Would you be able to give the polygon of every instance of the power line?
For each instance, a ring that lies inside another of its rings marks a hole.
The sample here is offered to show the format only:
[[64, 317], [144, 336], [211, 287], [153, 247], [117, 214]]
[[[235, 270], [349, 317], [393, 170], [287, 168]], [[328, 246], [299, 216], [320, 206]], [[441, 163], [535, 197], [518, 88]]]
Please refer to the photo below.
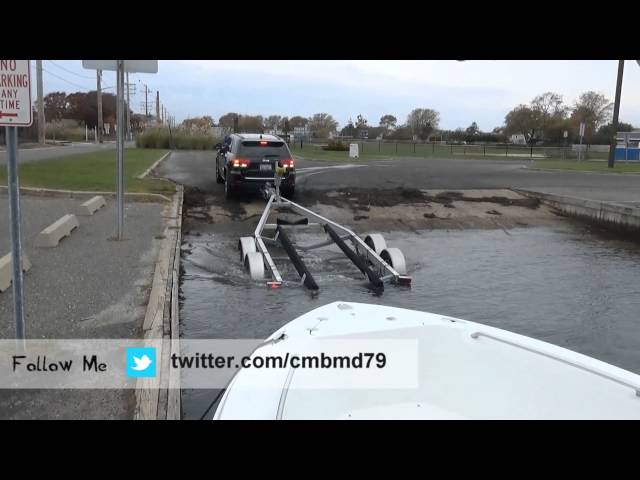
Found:
[[51, 60], [45, 60], [48, 62], [67, 72], [77, 76], [81, 78], [93, 80], [95, 79], [92, 77], [81, 75], [66, 68], [62, 66]]
[[77, 84], [66, 79], [43, 68], [42, 70], [47, 73], [59, 79], [77, 87], [88, 90], [92, 89], [85, 86]]

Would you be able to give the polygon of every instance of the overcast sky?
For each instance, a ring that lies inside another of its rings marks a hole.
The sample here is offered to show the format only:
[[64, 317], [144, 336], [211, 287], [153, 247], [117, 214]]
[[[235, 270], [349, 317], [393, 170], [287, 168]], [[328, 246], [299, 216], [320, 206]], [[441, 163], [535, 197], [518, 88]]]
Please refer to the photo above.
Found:
[[[475, 121], [484, 132], [503, 124], [505, 114], [515, 105], [528, 102], [536, 95], [551, 90], [564, 96], [565, 103], [572, 104], [581, 92], [592, 90], [605, 93], [613, 102], [618, 61], [371, 61], [282, 61], [232, 61], [160, 60], [158, 74], [130, 74], [130, 83], [137, 83], [137, 91], [131, 102], [134, 111], [143, 112], [143, 81], [152, 91], [149, 100], [154, 100], [156, 90], [160, 91], [161, 102], [178, 121], [191, 116], [211, 115], [216, 120], [225, 113], [232, 111], [244, 114], [307, 116], [320, 112], [331, 113], [342, 126], [361, 113], [371, 125], [377, 125], [381, 115], [394, 114], [403, 124], [408, 113], [415, 107], [430, 108], [440, 111], [440, 127], [446, 129], [466, 127]], [[44, 93], [61, 90], [68, 92], [95, 89], [95, 72], [83, 69], [80, 60], [44, 60]], [[640, 67], [635, 60], [628, 60], [625, 65], [620, 120], [640, 126]], [[103, 87], [115, 86], [115, 72], [104, 72]]]

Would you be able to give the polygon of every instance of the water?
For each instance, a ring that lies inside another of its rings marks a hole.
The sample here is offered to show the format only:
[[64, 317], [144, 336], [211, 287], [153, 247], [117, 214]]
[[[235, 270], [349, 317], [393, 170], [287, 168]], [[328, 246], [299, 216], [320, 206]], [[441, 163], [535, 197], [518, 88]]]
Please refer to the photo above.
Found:
[[[597, 234], [580, 224], [564, 223], [556, 228], [528, 228], [509, 230], [426, 231], [422, 232], [384, 232], [387, 245], [399, 247], [404, 252], [413, 281], [412, 289], [389, 286], [380, 298], [372, 295], [356, 269], [334, 245], [304, 256], [320, 287], [320, 295], [315, 299], [303, 288], [268, 289], [249, 280], [240, 263], [236, 236], [211, 233], [184, 237], [193, 247], [183, 255], [184, 274], [182, 288], [181, 333], [184, 338], [265, 338], [284, 324], [315, 307], [338, 300], [382, 304], [437, 313], [483, 323], [540, 339], [593, 357], [640, 374], [640, 245], [604, 234]], [[199, 418], [209, 405], [216, 391], [183, 391], [183, 418]], [[289, 261], [277, 261], [287, 279], [298, 278]], [[298, 234], [296, 239], [300, 244], [316, 242], [320, 236]], [[287, 257], [283, 250], [273, 256]]]

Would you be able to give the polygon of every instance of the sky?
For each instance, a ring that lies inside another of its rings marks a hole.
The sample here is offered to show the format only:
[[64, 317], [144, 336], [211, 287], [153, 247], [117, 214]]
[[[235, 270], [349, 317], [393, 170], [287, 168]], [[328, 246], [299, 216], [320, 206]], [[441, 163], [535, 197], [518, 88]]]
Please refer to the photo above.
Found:
[[[503, 125], [506, 113], [516, 105], [530, 102], [536, 95], [549, 91], [560, 93], [570, 106], [582, 92], [591, 90], [603, 93], [613, 102], [617, 72], [617, 61], [504, 61], [471, 61], [339, 60], [160, 60], [158, 74], [130, 74], [129, 82], [136, 85], [136, 93], [130, 101], [135, 112], [144, 113], [144, 83], [152, 92], [148, 100], [154, 100], [159, 89], [161, 103], [179, 122], [188, 117], [210, 115], [216, 120], [227, 112], [258, 115], [309, 116], [315, 113], [325, 112], [333, 115], [342, 127], [361, 113], [375, 127], [383, 114], [392, 114], [403, 124], [412, 108], [431, 108], [440, 112], [440, 129], [465, 128], [475, 121], [482, 131], [491, 131], [494, 127]], [[44, 60], [44, 94], [53, 91], [87, 91], [95, 88], [95, 71], [83, 69], [81, 60]], [[619, 119], [640, 128], [640, 65], [634, 60], [626, 60]], [[115, 72], [103, 72], [103, 85], [107, 92], [115, 92]]]

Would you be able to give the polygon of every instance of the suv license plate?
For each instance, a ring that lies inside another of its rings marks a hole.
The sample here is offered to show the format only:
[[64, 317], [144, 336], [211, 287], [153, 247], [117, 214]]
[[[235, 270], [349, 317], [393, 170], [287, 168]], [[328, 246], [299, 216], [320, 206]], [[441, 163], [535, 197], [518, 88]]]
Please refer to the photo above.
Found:
[[272, 171], [272, 167], [271, 164], [261, 164], [260, 167], [260, 171]]

